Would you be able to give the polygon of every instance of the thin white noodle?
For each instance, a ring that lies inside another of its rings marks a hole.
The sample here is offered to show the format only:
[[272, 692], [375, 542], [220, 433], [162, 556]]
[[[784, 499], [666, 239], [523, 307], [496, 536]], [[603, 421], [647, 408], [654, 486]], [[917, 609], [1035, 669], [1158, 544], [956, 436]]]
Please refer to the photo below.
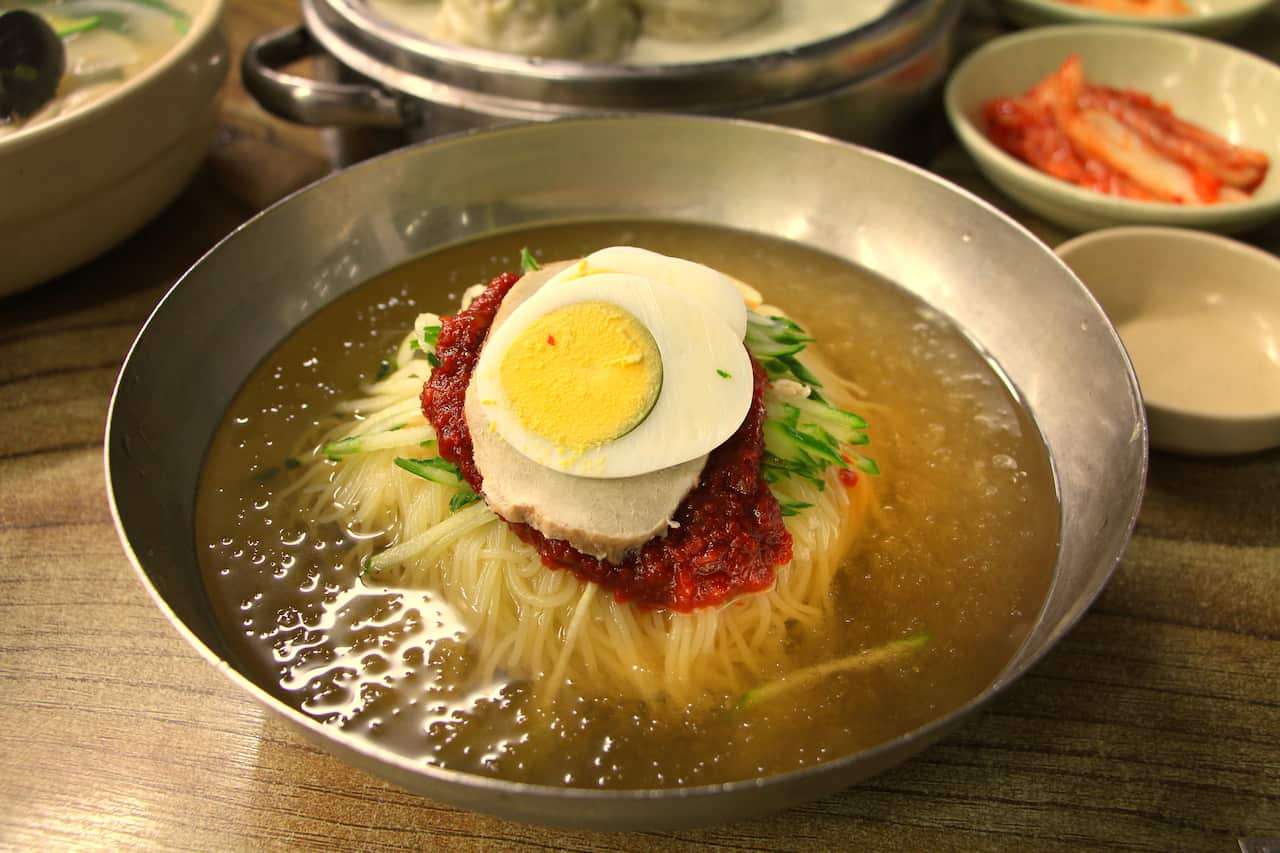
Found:
[[548, 689], [554, 691], [561, 685], [583, 623], [589, 612], [597, 588], [596, 584], [586, 584], [580, 597], [574, 608], [572, 617], [567, 630], [563, 639], [563, 652], [557, 656], [555, 666], [546, 682]]

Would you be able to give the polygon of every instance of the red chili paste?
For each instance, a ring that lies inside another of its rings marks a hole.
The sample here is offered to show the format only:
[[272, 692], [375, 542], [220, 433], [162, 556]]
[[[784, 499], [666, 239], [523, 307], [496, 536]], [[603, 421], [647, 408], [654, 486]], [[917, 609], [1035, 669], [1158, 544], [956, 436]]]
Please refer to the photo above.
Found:
[[473, 448], [464, 413], [466, 391], [479, 356], [484, 340], [503, 299], [521, 276], [511, 273], [503, 273], [492, 280], [484, 291], [474, 299], [466, 309], [451, 317], [443, 317], [435, 351], [438, 362], [424, 386], [420, 399], [423, 413], [436, 428], [438, 447], [441, 457], [454, 464], [471, 487], [480, 495], [482, 478], [474, 462]]
[[[674, 517], [679, 526], [628, 553], [621, 563], [612, 563], [582, 553], [563, 540], [549, 539], [528, 524], [509, 524], [514, 532], [541, 554], [543, 563], [551, 568], [569, 569], [581, 578], [611, 589], [619, 600], [632, 600], [644, 606], [686, 611], [713, 605], [739, 594], [767, 589], [774, 583], [775, 567], [791, 560], [793, 542], [782, 521], [779, 505], [762, 477], [765, 371], [753, 360], [754, 383], [752, 407], [736, 432], [710, 455], [699, 482], [678, 507]], [[519, 277], [508, 272], [493, 279], [488, 288], [458, 315], [443, 318], [436, 348], [438, 361], [420, 396], [424, 414], [437, 429], [440, 456], [456, 465], [470, 486], [483, 495], [482, 478], [476, 466], [464, 412], [465, 394], [489, 328], [502, 300]]]

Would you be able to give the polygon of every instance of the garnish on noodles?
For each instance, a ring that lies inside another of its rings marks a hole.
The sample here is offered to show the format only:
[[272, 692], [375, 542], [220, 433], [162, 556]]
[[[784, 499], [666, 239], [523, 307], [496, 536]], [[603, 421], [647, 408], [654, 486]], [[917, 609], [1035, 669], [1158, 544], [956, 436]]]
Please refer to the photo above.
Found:
[[[698, 264], [620, 246], [599, 252], [566, 268], [498, 278], [459, 315], [443, 320], [435, 352], [439, 362], [422, 392], [423, 412], [441, 435], [440, 452], [551, 568], [566, 568], [611, 590], [619, 599], [682, 611], [720, 603], [738, 593], [763, 590], [774, 584], [774, 567], [791, 559], [791, 540], [780, 519], [807, 506], [803, 501], [776, 498], [767, 481], [802, 476], [823, 487], [827, 466], [850, 467], [845, 450], [866, 441], [861, 419], [831, 407], [813, 392], [818, 382], [795, 357], [810, 339], [790, 320], [750, 313], [734, 281]], [[771, 382], [759, 359], [766, 361], [776, 378]]]
[[1087, 82], [1080, 57], [1072, 54], [1060, 68], [1019, 97], [999, 97], [985, 103], [983, 111], [988, 137], [998, 146], [1045, 173], [1093, 191], [1124, 198], [1189, 205], [1202, 205], [1245, 201], [1266, 177], [1270, 161], [1265, 153], [1232, 144], [1212, 132], [1177, 117], [1170, 108], [1145, 94]]
[[[859, 530], [877, 464], [860, 452], [868, 441], [865, 421], [835, 404], [851, 395], [809, 348], [812, 338], [752, 288], [704, 265], [624, 245], [541, 268], [526, 251], [523, 274], [507, 273], [471, 290], [454, 316], [422, 314], [353, 420], [320, 446], [316, 456], [333, 502], [366, 509], [390, 504], [399, 523], [391, 545], [361, 558], [365, 582], [438, 587], [474, 604], [483, 670], [536, 674], [542, 654], [553, 662], [546, 684], [554, 685], [602, 652], [574, 642], [585, 626], [623, 618], [612, 630], [629, 638], [625, 669], [665, 671], [667, 679], [638, 678], [644, 694], [687, 699], [707, 687], [728, 697], [753, 687], [799, 625], [821, 621], [825, 588]], [[469, 565], [460, 551], [476, 545], [483, 530], [557, 582], [526, 600], [518, 589], [495, 601], [476, 592], [481, 577], [449, 578]], [[719, 676], [691, 685], [668, 657], [689, 658], [737, 644]], [[549, 595], [569, 604], [523, 620]], [[654, 622], [649, 612], [699, 618]], [[755, 596], [734, 627], [736, 604]]]

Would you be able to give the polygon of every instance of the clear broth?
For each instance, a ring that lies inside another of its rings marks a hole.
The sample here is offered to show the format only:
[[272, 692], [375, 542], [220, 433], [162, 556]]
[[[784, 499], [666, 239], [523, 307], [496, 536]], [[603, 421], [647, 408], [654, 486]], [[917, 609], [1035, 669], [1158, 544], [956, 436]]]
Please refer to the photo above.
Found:
[[[486, 238], [432, 253], [376, 278], [325, 308], [292, 335], [256, 369], [232, 404], [210, 447], [198, 496], [197, 538], [209, 596], [242, 669], [285, 701], [355, 738], [365, 738], [424, 763], [517, 781], [586, 787], [645, 788], [718, 783], [789, 771], [867, 749], [933, 721], [982, 692], [1008, 663], [1034, 624], [1050, 585], [1058, 541], [1058, 507], [1050, 463], [1036, 427], [989, 364], [948, 320], [902, 290], [845, 261], [790, 242], [706, 226], [649, 222], [615, 222], [550, 226]], [[288, 465], [304, 434], [332, 420], [331, 407], [371, 379], [422, 310], [453, 313], [463, 288], [518, 266], [522, 245], [544, 260], [574, 257], [614, 244], [636, 245], [706, 263], [750, 283], [807, 327], [830, 362], [868, 392], [871, 454], [879, 463], [876, 518], [837, 576], [833, 630], [796, 648], [796, 666], [868, 648], [923, 630], [933, 637], [927, 648], [899, 664], [832, 678], [746, 710], [724, 707], [671, 713], [632, 702], [577, 701], [536, 712], [519, 682], [467, 687], [458, 680], [460, 623], [430, 592], [366, 587], [340, 559], [350, 534], [336, 524], [322, 537], [307, 536], [305, 520], [274, 497], [293, 477]]]

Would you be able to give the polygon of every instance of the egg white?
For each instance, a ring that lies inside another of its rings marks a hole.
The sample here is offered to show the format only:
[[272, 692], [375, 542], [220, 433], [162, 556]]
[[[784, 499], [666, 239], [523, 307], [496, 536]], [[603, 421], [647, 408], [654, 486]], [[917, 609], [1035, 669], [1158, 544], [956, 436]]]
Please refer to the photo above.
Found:
[[741, 291], [743, 286], [734, 279], [714, 269], [698, 263], [636, 247], [616, 246], [596, 251], [554, 276], [545, 286], [552, 288], [585, 277], [606, 273], [627, 273], [637, 275], [675, 288], [689, 300], [720, 317], [741, 341], [745, 334], [747, 323], [747, 307]]

